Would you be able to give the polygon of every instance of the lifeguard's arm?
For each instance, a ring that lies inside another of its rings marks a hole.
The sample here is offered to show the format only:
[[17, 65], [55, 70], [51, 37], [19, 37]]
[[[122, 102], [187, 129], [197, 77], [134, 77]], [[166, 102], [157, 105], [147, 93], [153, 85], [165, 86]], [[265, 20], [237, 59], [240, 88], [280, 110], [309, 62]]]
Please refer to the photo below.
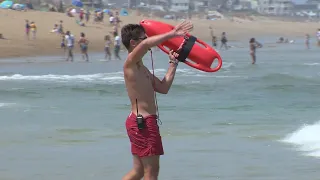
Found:
[[124, 67], [129, 67], [135, 65], [140, 61], [142, 60], [143, 56], [147, 53], [149, 49], [161, 43], [174, 37], [175, 36], [173, 32], [169, 32], [167, 33], [150, 37], [144, 40], [140, 43], [134, 49], [129, 55], [127, 59], [124, 64]]
[[166, 74], [162, 80], [161, 81], [158, 77], [154, 76], [153, 75], [149, 70], [150, 76], [153, 76], [153, 80], [152, 78], [154, 84], [153, 87], [156, 92], [163, 94], [167, 94], [169, 91], [173, 82], [175, 76], [176, 70], [177, 65], [170, 63], [168, 70]]

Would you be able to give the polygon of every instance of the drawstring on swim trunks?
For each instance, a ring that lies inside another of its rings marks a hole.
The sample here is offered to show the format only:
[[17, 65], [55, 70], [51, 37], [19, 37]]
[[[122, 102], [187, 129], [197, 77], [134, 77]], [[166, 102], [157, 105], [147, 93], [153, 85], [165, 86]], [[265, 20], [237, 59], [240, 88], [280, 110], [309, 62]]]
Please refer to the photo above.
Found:
[[[162, 125], [162, 121], [160, 120], [158, 107], [157, 100], [156, 92], [154, 89], [155, 104], [156, 102], [155, 106], [156, 105], [157, 116], [157, 120], [160, 125]], [[155, 90], [155, 80], [154, 67], [153, 56], [152, 51], [153, 50], [149, 49], [151, 53], [152, 68], [153, 72], [153, 86]]]

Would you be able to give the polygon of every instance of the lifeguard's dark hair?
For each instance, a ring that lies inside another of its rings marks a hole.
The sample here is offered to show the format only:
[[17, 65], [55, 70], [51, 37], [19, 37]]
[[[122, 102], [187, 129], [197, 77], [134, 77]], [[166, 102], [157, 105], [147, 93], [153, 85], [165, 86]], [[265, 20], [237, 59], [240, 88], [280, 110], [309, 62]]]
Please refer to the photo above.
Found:
[[139, 40], [140, 37], [142, 33], [145, 33], [145, 31], [143, 27], [141, 25], [137, 24], [126, 24], [121, 30], [121, 37], [123, 45], [125, 46], [128, 51], [130, 47], [130, 40]]

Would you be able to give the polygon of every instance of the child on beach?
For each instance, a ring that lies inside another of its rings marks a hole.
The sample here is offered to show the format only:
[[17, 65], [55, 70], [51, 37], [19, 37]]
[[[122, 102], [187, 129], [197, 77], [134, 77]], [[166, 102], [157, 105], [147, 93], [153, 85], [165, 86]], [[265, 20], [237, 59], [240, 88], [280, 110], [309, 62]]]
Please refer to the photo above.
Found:
[[81, 51], [83, 59], [86, 58], [87, 63], [89, 60], [87, 50], [88, 52], [88, 46], [89, 42], [85, 37], [85, 35], [82, 31], [82, 33], [80, 33], [80, 38], [78, 42], [78, 43], [80, 46]]
[[111, 60], [111, 55], [110, 50], [111, 42], [110, 37], [111, 36], [107, 35], [105, 37], [105, 58]]

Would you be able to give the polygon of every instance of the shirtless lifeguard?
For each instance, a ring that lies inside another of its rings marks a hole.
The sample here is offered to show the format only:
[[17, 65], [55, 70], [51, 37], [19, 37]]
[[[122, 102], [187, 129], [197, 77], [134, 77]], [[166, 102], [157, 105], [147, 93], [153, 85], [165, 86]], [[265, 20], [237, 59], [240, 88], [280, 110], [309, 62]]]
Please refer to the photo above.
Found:
[[143, 27], [137, 24], [129, 24], [124, 26], [121, 30], [121, 36], [122, 42], [128, 51], [128, 56], [124, 64], [123, 68], [125, 83], [130, 101], [131, 101], [131, 111], [126, 121], [126, 127], [131, 145], [131, 150], [133, 157], [133, 169], [123, 177], [123, 180], [141, 180], [144, 176], [144, 180], [157, 180], [159, 172], [159, 163], [160, 155], [164, 154], [161, 138], [157, 121], [158, 119], [154, 93], [156, 92], [164, 94], [167, 94], [172, 84], [178, 63], [176, 59], [178, 54], [170, 50], [169, 59], [169, 67], [167, 72], [163, 79], [161, 80], [154, 76], [143, 64], [142, 58], [151, 48], [165, 41], [178, 36], [183, 36], [187, 33], [192, 30], [193, 26], [190, 22], [184, 21], [175, 27], [171, 32], [147, 38]]

